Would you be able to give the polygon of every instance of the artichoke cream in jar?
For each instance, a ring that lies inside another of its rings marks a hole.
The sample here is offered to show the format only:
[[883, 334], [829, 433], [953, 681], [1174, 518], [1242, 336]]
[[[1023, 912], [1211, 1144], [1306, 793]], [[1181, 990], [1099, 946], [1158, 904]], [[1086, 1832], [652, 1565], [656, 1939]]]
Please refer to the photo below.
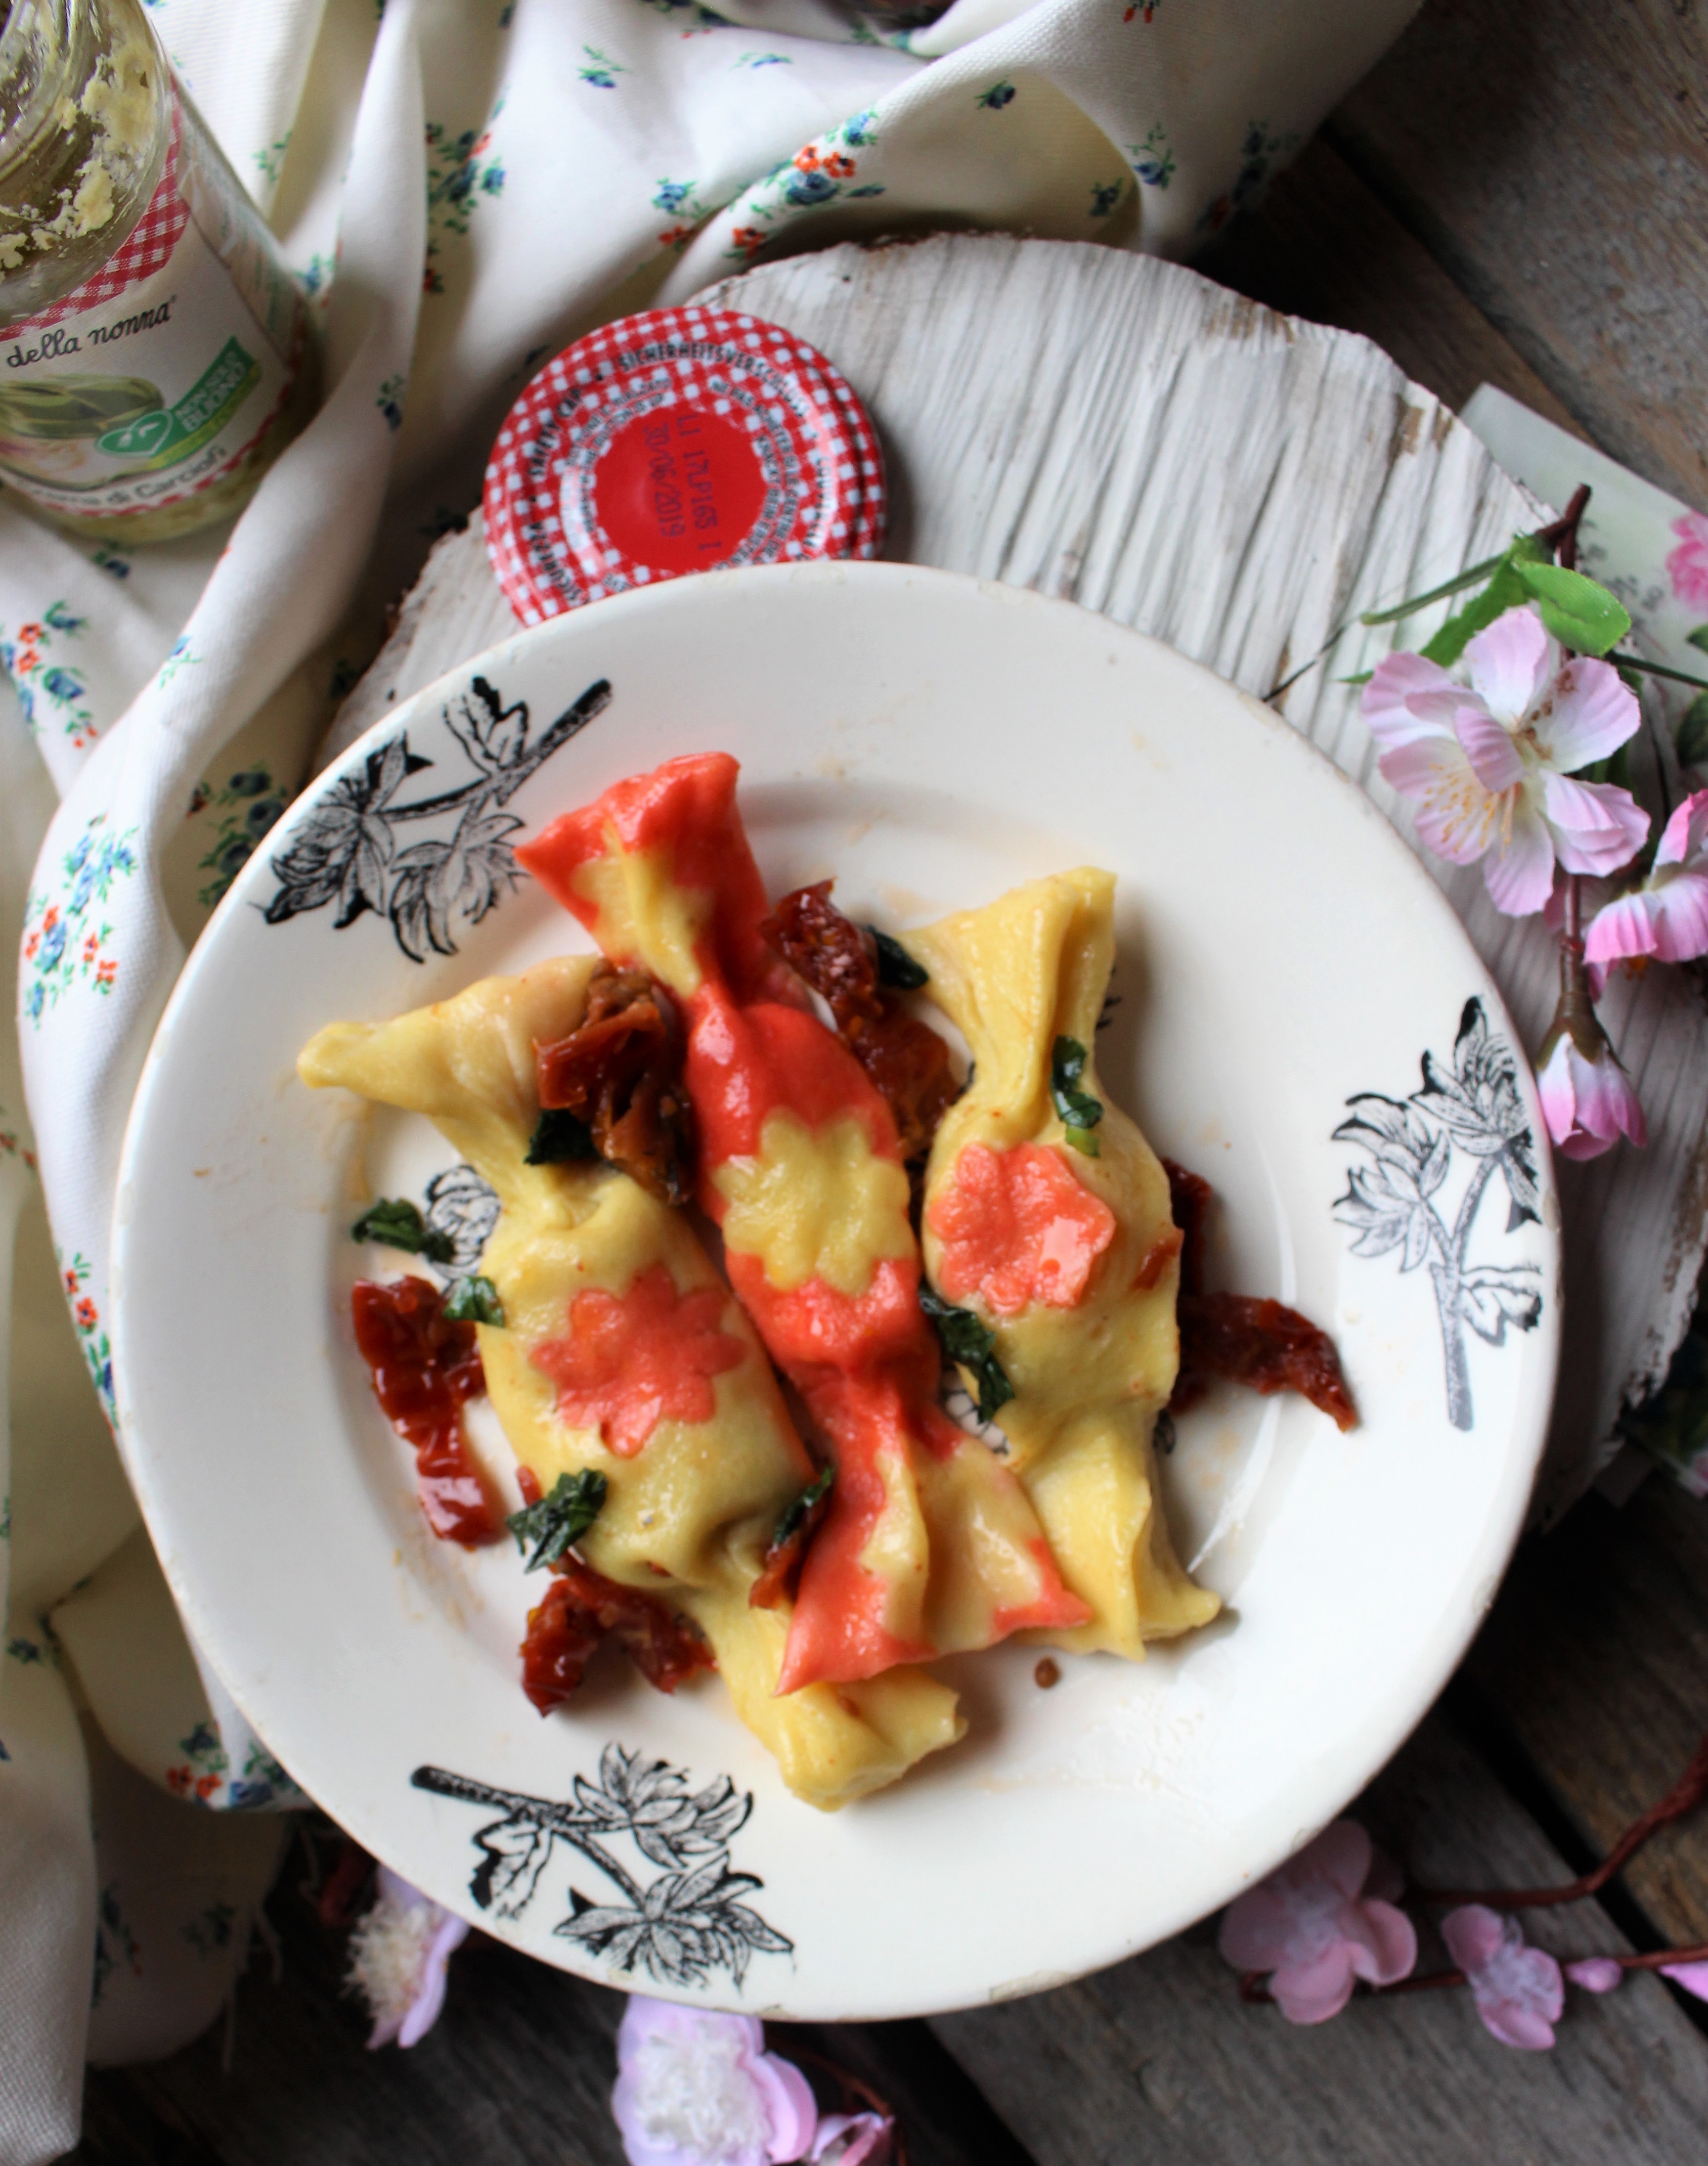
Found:
[[139, 0], [0, 0], [0, 479], [55, 524], [138, 542], [166, 539], [235, 512], [314, 409], [319, 356], [308, 314], [266, 226], [171, 72]]

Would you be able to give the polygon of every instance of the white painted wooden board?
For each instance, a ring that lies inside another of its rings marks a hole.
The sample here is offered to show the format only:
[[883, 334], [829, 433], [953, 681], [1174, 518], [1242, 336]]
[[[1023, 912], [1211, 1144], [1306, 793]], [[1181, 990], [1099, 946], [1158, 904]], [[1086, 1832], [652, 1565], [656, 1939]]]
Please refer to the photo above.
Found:
[[[868, 404], [884, 445], [893, 505], [885, 554], [1064, 596], [1173, 645], [1263, 698], [1361, 611], [1426, 589], [1500, 547], [1539, 510], [1461, 423], [1365, 339], [1271, 313], [1178, 266], [1085, 245], [944, 235], [920, 242], [841, 247], [750, 272], [701, 297], [781, 322], [826, 352]], [[1708, 1018], [1672, 972], [1611, 988], [1605, 1012], [1645, 1102], [1652, 1144], [1563, 1171], [1568, 1322], [1558, 1405], [1536, 1508], [1549, 1519], [1580, 1492], [1614, 1449], [1617, 1414], [1659, 1380], [1688, 1320], [1704, 1246], [1708, 1171]], [[332, 742], [340, 747], [398, 700], [512, 632], [515, 623], [489, 571], [479, 517], [435, 548], [384, 650], [340, 713]], [[1396, 635], [1355, 630], [1274, 704], [1410, 832], [1381, 777], [1347, 675], [1372, 666]], [[1555, 1006], [1555, 950], [1541, 924], [1503, 919], [1487, 901], [1480, 879], [1431, 861], [1534, 1050]], [[1457, 1017], [1420, 1017], [1420, 1044], [1449, 1044]], [[1403, 626], [1405, 645], [1420, 644], [1446, 606]], [[1206, 838], [1206, 878], [1238, 879]], [[1263, 898], [1252, 896], [1252, 938], [1265, 938]], [[1415, 1078], [1369, 1079], [1399, 1094]]]

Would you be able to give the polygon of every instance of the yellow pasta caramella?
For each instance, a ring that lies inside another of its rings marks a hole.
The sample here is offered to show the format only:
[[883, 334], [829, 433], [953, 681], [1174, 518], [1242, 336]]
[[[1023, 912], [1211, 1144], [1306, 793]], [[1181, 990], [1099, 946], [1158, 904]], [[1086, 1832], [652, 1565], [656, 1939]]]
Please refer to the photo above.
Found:
[[[548, 1492], [560, 1473], [598, 1470], [608, 1483], [605, 1505], [580, 1547], [596, 1571], [681, 1607], [704, 1631], [739, 1715], [773, 1754], [788, 1787], [809, 1803], [830, 1809], [892, 1782], [926, 1754], [956, 1741], [964, 1729], [952, 1692], [917, 1668], [838, 1688], [818, 1685], [775, 1696], [791, 1611], [751, 1608], [748, 1598], [777, 1518], [813, 1476], [748, 1320], [720, 1279], [689, 1222], [618, 1169], [597, 1160], [531, 1166], [525, 1157], [539, 1116], [535, 1046], [563, 1038], [580, 1023], [597, 958], [575, 956], [543, 964], [517, 977], [484, 980], [453, 999], [379, 1023], [335, 1023], [317, 1034], [298, 1062], [303, 1080], [425, 1114], [497, 1192], [502, 1207], [480, 1262], [498, 1292], [505, 1323], [478, 1327], [490, 1398], [517, 1456]], [[658, 1418], [637, 1449], [615, 1449], [592, 1426], [565, 1419], [556, 1383], [535, 1356], [565, 1341], [572, 1302], [591, 1290], [623, 1298], [646, 1274], [662, 1270], [680, 1301], [716, 1291], [716, 1328], [739, 1351], [709, 1377], [713, 1410], [709, 1419]]]
[[[904, 945], [930, 975], [926, 994], [963, 1033], [974, 1062], [968, 1089], [941, 1120], [926, 1175], [923, 1242], [927, 1268], [940, 1295], [988, 1325], [1015, 1397], [999, 1411], [1012, 1466], [1036, 1508], [1067, 1585], [1094, 1610], [1089, 1624], [1032, 1636], [1072, 1648], [1141, 1656], [1145, 1642], [1206, 1623], [1220, 1605], [1179, 1566], [1158, 1496], [1152, 1434], [1175, 1382], [1179, 1239], [1172, 1223], [1168, 1176], [1136, 1125], [1107, 1098], [1095, 1070], [1095, 1029], [1114, 960], [1113, 875], [1084, 868], [1030, 883], [987, 906], [904, 936]], [[1073, 1091], [1101, 1112], [1070, 1132], [1052, 1096], [1052, 1065], [1064, 1041], [1078, 1069]]]

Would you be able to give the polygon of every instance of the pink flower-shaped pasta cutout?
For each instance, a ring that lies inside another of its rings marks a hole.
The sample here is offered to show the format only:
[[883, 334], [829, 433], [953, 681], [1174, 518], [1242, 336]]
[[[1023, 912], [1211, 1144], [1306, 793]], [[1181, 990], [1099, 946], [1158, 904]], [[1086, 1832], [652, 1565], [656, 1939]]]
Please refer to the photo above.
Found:
[[1286, 2019], [1299, 2025], [1325, 2021], [1345, 2007], [1357, 1978], [1374, 1985], [1389, 1985], [1409, 1974], [1416, 1961], [1416, 1935], [1410, 1920], [1386, 1898], [1400, 1892], [1398, 1872], [1375, 1853], [1368, 1833], [1354, 1821], [1335, 1821], [1293, 1858], [1231, 1904], [1222, 1920], [1218, 1945], [1225, 1959], [1243, 1971], [1269, 1973], [1268, 1989]]
[[1552, 1955], [1526, 1944], [1517, 1922], [1480, 1904], [1470, 1904], [1449, 1912], [1442, 1923], [1442, 1935], [1453, 1962], [1466, 1973], [1482, 2021], [1495, 2038], [1516, 2048], [1542, 2051], [1556, 2042], [1552, 2025], [1560, 2019], [1565, 1999], [1560, 1964]]
[[1642, 886], [1605, 906], [1593, 919], [1585, 933], [1584, 954], [1592, 968], [1604, 971], [1619, 961], [1650, 955], [1663, 962], [1679, 962], [1708, 954], [1708, 790], [1696, 792], [1675, 808], [1657, 847], [1653, 866]]
[[1676, 598], [1685, 605], [1708, 612], [1708, 518], [1698, 512], [1687, 512], [1673, 522], [1672, 531], [1679, 543], [1665, 558], [1666, 568]]
[[1556, 862], [1568, 872], [1605, 875], [1626, 864], [1647, 835], [1648, 816], [1623, 788], [1573, 779], [1576, 769], [1608, 756], [1639, 727], [1638, 703], [1609, 663], [1582, 658], [1566, 658], [1528, 605], [1510, 610], [1470, 642], [1465, 651], [1468, 686], [1414, 652], [1392, 655], [1375, 669], [1362, 695], [1363, 717], [1383, 748], [1379, 763], [1385, 779], [1415, 804], [1418, 836], [1433, 853], [1458, 864], [1482, 862], [1489, 895], [1504, 913], [1523, 916], [1543, 908], [1552, 890]]
[[978, 1294], [999, 1315], [1014, 1316], [1035, 1303], [1072, 1309], [1083, 1299], [1093, 1267], [1115, 1237], [1115, 1217], [1106, 1204], [1087, 1188], [1059, 1149], [1026, 1142], [999, 1152], [973, 1142], [961, 1150], [952, 1180], [931, 1202], [925, 1223], [941, 1244], [936, 1276], [952, 1302]]
[[807, 2080], [793, 2063], [765, 2050], [762, 2023], [756, 2018], [683, 2007], [631, 1995], [617, 2036], [619, 2073], [612, 2099], [612, 2111], [631, 2166], [777, 2166], [808, 2157], [820, 2128], [816, 2105]]

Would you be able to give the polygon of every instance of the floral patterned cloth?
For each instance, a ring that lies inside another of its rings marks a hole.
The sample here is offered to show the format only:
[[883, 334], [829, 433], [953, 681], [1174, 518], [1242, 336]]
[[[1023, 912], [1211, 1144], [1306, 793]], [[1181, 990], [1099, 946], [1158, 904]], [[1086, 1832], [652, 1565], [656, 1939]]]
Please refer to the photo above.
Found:
[[894, 35], [819, 0], [150, 0], [150, 19], [324, 321], [326, 403], [235, 526], [146, 550], [63, 539], [0, 503], [0, 913], [20, 940], [18, 1046], [0, 1044], [0, 1273], [18, 1246], [17, 1432], [0, 1456], [0, 1576], [10, 1575], [0, 1714], [0, 2166], [33, 2166], [73, 2142], [85, 2043], [109, 2058], [166, 2050], [204, 2024], [234, 1978], [279, 1842], [278, 1823], [244, 1812], [298, 1798], [184, 1640], [113, 1455], [107, 1269], [114, 1171], [133, 1083], [187, 942], [285, 804], [335, 698], [372, 648], [377, 608], [476, 498], [487, 448], [505, 409], [543, 358], [600, 320], [684, 297], [768, 250], [951, 222], [1183, 254], [1251, 197], [1405, 24], [1416, 0], [962, 0], [927, 29]]

